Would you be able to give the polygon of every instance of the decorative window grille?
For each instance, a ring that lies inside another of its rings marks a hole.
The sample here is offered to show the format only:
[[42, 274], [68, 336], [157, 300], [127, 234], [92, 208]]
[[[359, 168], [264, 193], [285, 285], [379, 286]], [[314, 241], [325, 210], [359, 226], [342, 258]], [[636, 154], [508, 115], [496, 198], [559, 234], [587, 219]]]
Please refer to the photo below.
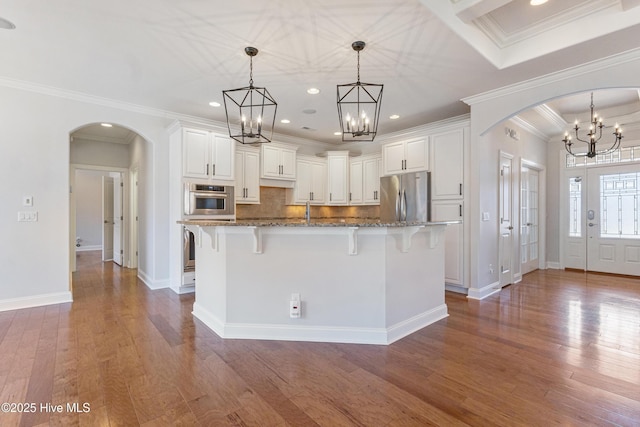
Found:
[[601, 223], [600, 227], [601, 237], [610, 238], [639, 238], [638, 222], [640, 173], [623, 173], [621, 174], [602, 175], [600, 178], [600, 192], [601, 206], [600, 219]]
[[582, 237], [582, 226], [581, 222], [582, 214], [582, 178], [572, 177], [569, 180], [569, 236], [574, 237]]
[[580, 167], [584, 166], [620, 163], [636, 161], [640, 161], [640, 146], [632, 146], [630, 147], [621, 147], [620, 149], [608, 154], [597, 155], [593, 158], [583, 157], [576, 157], [570, 154], [566, 153], [566, 162], [565, 164], [566, 168]]

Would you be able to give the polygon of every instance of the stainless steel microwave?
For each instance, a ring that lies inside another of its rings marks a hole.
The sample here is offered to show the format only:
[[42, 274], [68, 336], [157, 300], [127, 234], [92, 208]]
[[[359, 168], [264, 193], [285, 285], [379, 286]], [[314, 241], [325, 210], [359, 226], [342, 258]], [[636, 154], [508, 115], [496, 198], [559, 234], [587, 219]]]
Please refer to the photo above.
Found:
[[184, 216], [226, 220], [235, 219], [235, 206], [234, 187], [226, 185], [215, 185], [191, 183], [184, 183]]

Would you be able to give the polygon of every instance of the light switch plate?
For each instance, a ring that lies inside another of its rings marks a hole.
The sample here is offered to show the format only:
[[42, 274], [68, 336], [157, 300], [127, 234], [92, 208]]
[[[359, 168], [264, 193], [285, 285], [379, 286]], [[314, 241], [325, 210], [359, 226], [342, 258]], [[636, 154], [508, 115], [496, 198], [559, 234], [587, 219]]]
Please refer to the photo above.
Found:
[[38, 212], [36, 211], [21, 211], [19, 212], [18, 213], [18, 222], [37, 222], [38, 220]]

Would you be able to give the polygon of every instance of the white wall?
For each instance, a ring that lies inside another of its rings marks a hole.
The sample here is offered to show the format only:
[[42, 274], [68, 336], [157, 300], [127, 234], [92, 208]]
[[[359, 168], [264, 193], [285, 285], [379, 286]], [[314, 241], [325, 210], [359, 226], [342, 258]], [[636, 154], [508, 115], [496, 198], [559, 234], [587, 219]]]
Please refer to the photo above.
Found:
[[109, 172], [85, 170], [76, 170], [76, 177], [75, 193], [76, 197], [76, 235], [80, 240], [80, 245], [77, 250], [99, 249], [103, 246], [102, 237], [102, 213], [103, 209], [102, 190], [102, 177], [111, 175]]
[[[471, 223], [480, 223], [479, 239], [482, 249], [478, 255], [477, 262], [479, 267], [476, 281], [471, 280], [471, 288], [480, 289], [499, 281], [498, 241], [499, 227], [499, 164], [501, 151], [513, 155], [513, 176], [514, 230], [518, 230], [520, 225], [518, 210], [519, 202], [520, 176], [519, 172], [521, 160], [527, 160], [545, 167], [546, 163], [546, 141], [530, 133], [512, 121], [508, 120], [493, 128], [485, 134], [477, 137], [472, 147], [472, 154], [471, 158], [477, 160], [480, 175], [478, 180], [471, 180], [470, 184], [476, 189], [471, 194], [478, 194], [479, 213], [488, 212], [490, 221], [480, 221], [481, 214], [475, 216]], [[514, 273], [516, 277], [520, 275], [519, 234], [514, 231]], [[513, 139], [505, 133], [505, 127], [514, 130], [519, 134], [520, 140]], [[493, 265], [493, 274], [489, 270], [489, 265]], [[474, 275], [472, 269], [472, 280]]]
[[71, 146], [70, 159], [71, 163], [80, 164], [122, 168], [128, 168], [130, 164], [130, 157], [129, 148], [127, 144], [112, 143], [86, 140], [74, 137], [70, 144]]
[[[147, 278], [157, 284], [167, 280], [167, 233], [168, 227], [166, 215], [168, 201], [166, 172], [168, 167], [167, 138], [164, 130], [171, 120], [144, 114], [142, 109], [131, 106], [119, 107], [117, 103], [105, 101], [100, 105], [84, 101], [81, 96], [62, 93], [53, 95], [73, 96], [73, 99], [33, 92], [30, 86], [0, 87], [1, 146], [0, 167], [0, 234], [2, 241], [0, 248], [0, 310], [4, 310], [70, 300], [69, 252], [70, 240], [69, 223], [69, 191], [70, 133], [87, 124], [105, 121], [124, 126], [140, 134], [148, 141], [153, 166], [145, 170], [148, 177], [146, 196], [147, 233], [144, 237], [152, 261], [146, 266]], [[23, 210], [38, 210], [38, 222], [17, 222], [17, 212]], [[25, 194], [33, 196], [34, 206], [29, 208], [22, 207], [22, 198]]]
[[[493, 221], [481, 222], [481, 212], [486, 209], [497, 210], [497, 197], [498, 191], [496, 145], [491, 140], [492, 128], [499, 134], [504, 120], [520, 112], [552, 99], [576, 93], [606, 88], [640, 88], [640, 49], [529, 81], [465, 99], [471, 107], [471, 157], [473, 161], [470, 172], [470, 180], [473, 187], [471, 193], [471, 241], [483, 243], [471, 246], [471, 288], [482, 289], [498, 281], [497, 274], [488, 274], [488, 263], [497, 264], [498, 254], [497, 250], [498, 240], [497, 224]], [[557, 233], [557, 192], [558, 182], [557, 177], [552, 174], [547, 178], [548, 205], [547, 210], [547, 242], [550, 261], [558, 255], [557, 240], [551, 233]], [[558, 169], [558, 160], [553, 160], [553, 153], [547, 152], [543, 163], [549, 162], [546, 170]]]

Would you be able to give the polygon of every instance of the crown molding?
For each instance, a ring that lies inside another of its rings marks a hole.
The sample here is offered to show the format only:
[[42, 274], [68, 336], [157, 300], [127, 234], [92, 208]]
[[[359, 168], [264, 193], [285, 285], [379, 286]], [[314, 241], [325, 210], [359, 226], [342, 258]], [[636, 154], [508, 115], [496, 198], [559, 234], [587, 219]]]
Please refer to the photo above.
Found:
[[545, 141], [549, 140], [550, 137], [536, 128], [536, 127], [527, 121], [518, 116], [514, 116], [509, 120], [527, 132]]
[[617, 54], [601, 59], [589, 62], [576, 66], [510, 85], [461, 99], [462, 101], [471, 106], [492, 100], [519, 93], [561, 81], [571, 79], [587, 74], [595, 72], [626, 63], [640, 60], [640, 47], [632, 50]]
[[470, 113], [434, 122], [383, 135], [378, 140], [380, 144], [382, 144], [396, 140], [418, 137], [423, 137], [427, 133], [446, 131], [452, 129], [459, 128], [462, 126], [468, 126], [470, 123]]

